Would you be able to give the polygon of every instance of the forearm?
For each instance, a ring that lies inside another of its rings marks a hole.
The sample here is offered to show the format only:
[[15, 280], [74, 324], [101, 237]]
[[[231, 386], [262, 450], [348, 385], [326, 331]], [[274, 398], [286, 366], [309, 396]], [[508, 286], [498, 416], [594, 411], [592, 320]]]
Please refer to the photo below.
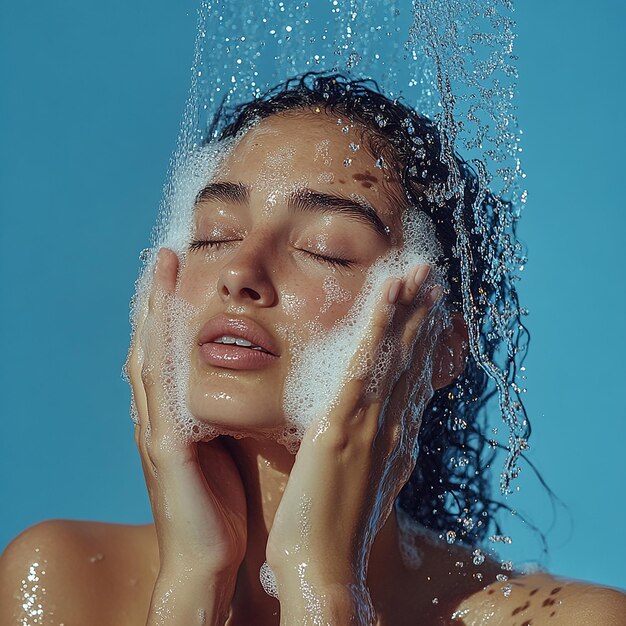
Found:
[[146, 626], [223, 626], [228, 617], [235, 586], [236, 576], [229, 576], [217, 578], [212, 576], [196, 576], [193, 571], [183, 573], [179, 575], [159, 576], [154, 587], [151, 604]]
[[281, 612], [280, 626], [286, 626], [328, 624], [328, 625], [343, 624], [353, 626], [373, 626], [376, 622], [375, 615], [369, 592], [365, 585], [352, 582], [346, 583], [330, 583], [312, 580], [301, 569], [288, 578], [278, 582], [278, 589]]

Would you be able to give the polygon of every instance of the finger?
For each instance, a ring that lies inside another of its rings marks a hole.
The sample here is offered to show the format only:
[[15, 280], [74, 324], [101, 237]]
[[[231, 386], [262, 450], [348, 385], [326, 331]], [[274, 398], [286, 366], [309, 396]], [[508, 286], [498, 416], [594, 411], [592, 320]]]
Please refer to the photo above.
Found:
[[[438, 302], [440, 302], [444, 292], [441, 286], [435, 285], [427, 292], [418, 308], [409, 319], [406, 326], [403, 341], [411, 351], [409, 361], [411, 365], [398, 380], [390, 394], [389, 399], [388, 411], [392, 422], [396, 423], [402, 435], [397, 441], [400, 447], [412, 450], [421, 425], [421, 403], [428, 400], [432, 391], [432, 384], [431, 377], [432, 365], [426, 361], [432, 357], [432, 351], [438, 339], [438, 334], [433, 330], [434, 318], [429, 322], [425, 321]], [[425, 323], [429, 324], [424, 333], [419, 334]]]
[[[377, 302], [368, 328], [350, 364], [345, 382], [337, 405], [332, 412], [329, 425], [337, 427], [337, 432], [344, 432], [347, 426], [350, 429], [358, 428], [376, 432], [378, 413], [390, 389], [393, 377], [401, 374], [387, 363], [384, 371], [376, 372], [376, 363], [389, 361], [390, 355], [384, 355], [383, 351], [393, 351], [396, 341], [389, 332], [392, 323], [397, 314], [400, 297], [404, 303], [412, 302], [429, 274], [430, 269], [429, 265], [420, 265], [404, 280], [390, 277], [383, 285], [381, 296]], [[369, 391], [369, 398], [365, 398]]]
[[162, 289], [170, 295], [174, 295], [179, 264], [178, 258], [175, 252], [167, 248], [161, 248], [158, 253], [154, 272], [153, 289], [154, 293], [154, 287]]
[[426, 264], [421, 264], [414, 267], [403, 280], [394, 279], [390, 282], [388, 302], [394, 302], [393, 310], [388, 308], [387, 318], [378, 317], [377, 333], [371, 338], [376, 342], [376, 351], [371, 350], [376, 361], [374, 370], [377, 380], [373, 381], [372, 390], [374, 394], [383, 397], [387, 397], [392, 387], [402, 373], [410, 363], [410, 343], [404, 340], [407, 333], [407, 323], [411, 337], [428, 310], [429, 302], [423, 307], [420, 302], [420, 294], [429, 275], [431, 267]]
[[385, 415], [380, 425], [376, 440], [376, 446], [387, 454], [402, 450], [412, 453], [414, 443], [419, 431], [420, 420], [416, 418], [412, 405], [417, 388], [422, 388], [427, 381], [422, 379], [426, 372], [424, 360], [430, 351], [429, 344], [433, 339], [423, 334], [418, 340], [418, 334], [425, 320], [444, 294], [441, 286], [435, 285], [424, 293], [417, 306], [409, 315], [402, 333], [402, 342], [407, 351], [407, 363], [409, 367], [398, 376], [387, 396], [389, 400], [385, 409]]
[[174, 252], [162, 247], [158, 252], [148, 299], [148, 307], [147, 316], [142, 327], [142, 346], [148, 346], [153, 350], [163, 345], [159, 337], [155, 337], [155, 330], [162, 330], [167, 319], [166, 312], [168, 297], [174, 296], [178, 266], [178, 258]]
[[131, 387], [131, 418], [136, 426], [141, 424], [144, 419], [146, 414], [145, 395], [141, 379], [141, 373], [143, 358], [143, 352], [140, 346], [140, 341], [143, 331], [144, 316], [136, 310], [133, 313], [133, 325], [129, 349], [124, 367], [124, 374]]
[[[423, 264], [415, 267], [404, 280], [389, 279], [385, 285], [383, 293], [387, 290], [387, 305], [380, 303], [375, 311], [369, 332], [361, 347], [361, 361], [366, 355], [369, 367], [365, 370], [367, 379], [379, 368], [373, 367], [380, 361], [382, 370], [377, 373], [380, 380], [375, 381], [373, 387], [377, 390], [376, 397], [386, 398], [397, 383], [406, 367], [412, 363], [411, 352], [418, 329], [443, 292], [442, 288], [436, 285], [422, 297], [418, 296], [430, 272], [430, 265]], [[357, 400], [357, 383], [353, 385], [352, 399]], [[419, 303], [415, 305], [416, 297]]]
[[144, 352], [144, 357], [142, 365], [142, 373], [144, 377], [144, 386], [154, 387], [154, 383], [158, 382], [161, 366], [165, 358], [170, 333], [169, 314], [170, 299], [174, 294], [178, 269], [178, 258], [173, 251], [163, 248], [158, 253], [151, 287], [148, 300], [148, 313], [142, 328], [141, 342]]
[[[135, 381], [139, 381], [144, 357], [142, 346], [145, 338], [144, 332], [146, 320], [150, 307], [141, 305], [147, 302], [141, 293], [137, 293], [134, 304], [132, 333], [129, 351], [125, 367], [125, 371], [131, 384]], [[178, 261], [175, 253], [168, 249], [162, 248], [158, 253], [153, 267], [147, 304], [154, 306], [155, 292], [164, 290], [168, 292], [172, 292], [171, 283], [176, 277], [176, 272], [171, 276], [173, 266], [177, 266]], [[135, 387], [134, 391], [139, 398], [139, 390]]]
[[[133, 321], [134, 325], [128, 356], [124, 368], [126, 375], [131, 387], [131, 401], [133, 405], [132, 416], [135, 424], [145, 424], [147, 419], [147, 403], [142, 378], [142, 373], [145, 357], [143, 344], [147, 343], [144, 334], [146, 318], [146, 314], [135, 309]], [[166, 259], [165, 270], [159, 264], [160, 257], [175, 254], [171, 251], [162, 249], [158, 254], [155, 274], [155, 278], [152, 282], [149, 297], [154, 304], [154, 297], [155, 285], [161, 280], [156, 271], [160, 270], [166, 275], [165, 284], [168, 285], [167, 275], [168, 269], [167, 261], [171, 262], [171, 257]], [[134, 438], [138, 441], [139, 435]]]
[[409, 306], [414, 304], [417, 296], [429, 275], [431, 268], [428, 264], [419, 264], [410, 271], [403, 284], [403, 288], [399, 294], [398, 303], [405, 306]]
[[375, 305], [370, 321], [358, 347], [349, 363], [341, 391], [336, 403], [328, 417], [322, 420], [322, 429], [317, 429], [315, 434], [309, 434], [314, 440], [323, 431], [331, 431], [340, 436], [362, 426], [367, 417], [361, 409], [365, 406], [376, 402], [376, 398], [368, 398], [366, 404], [364, 400], [373, 371], [379, 355], [379, 347], [389, 327], [395, 308], [394, 303], [402, 286], [402, 280], [395, 278], [390, 278], [385, 281]]
[[154, 466], [155, 450], [163, 446], [163, 439], [172, 440], [171, 425], [166, 414], [166, 387], [172, 383], [168, 379], [172, 373], [167, 371], [173, 357], [169, 352], [171, 348], [171, 299], [174, 295], [179, 264], [177, 256], [173, 251], [163, 248], [158, 253], [148, 300], [148, 312], [142, 330], [141, 343], [143, 351], [143, 361], [141, 365], [141, 387], [137, 392], [143, 407], [142, 429], [139, 437], [141, 454], [147, 455]]
[[405, 347], [410, 349], [413, 345], [418, 333], [419, 329], [428, 315], [433, 309], [437, 303], [441, 300], [443, 293], [443, 288], [439, 285], [434, 285], [427, 291], [415, 309], [411, 313], [405, 323], [404, 330], [402, 334], [402, 342]]
[[131, 388], [131, 411], [133, 415], [134, 429], [134, 439], [142, 461], [146, 458], [145, 447], [145, 432], [149, 425], [149, 420], [146, 395], [142, 379], [142, 360], [139, 356], [139, 351], [137, 336], [137, 330], [135, 332], [127, 362], [126, 369]]
[[352, 374], [356, 374], [355, 378], [362, 380], [369, 377], [370, 371], [378, 359], [380, 349], [389, 330], [396, 311], [396, 305], [399, 294], [403, 288], [403, 280], [396, 278], [389, 278], [383, 284], [381, 296], [377, 301], [367, 329], [362, 339], [349, 370]]

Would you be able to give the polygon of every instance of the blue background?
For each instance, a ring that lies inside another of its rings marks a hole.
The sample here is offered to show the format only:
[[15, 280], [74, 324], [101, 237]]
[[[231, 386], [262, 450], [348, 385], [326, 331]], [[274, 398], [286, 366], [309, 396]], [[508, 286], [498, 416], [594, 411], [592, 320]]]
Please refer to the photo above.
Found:
[[[196, 2], [67, 0], [53, 3], [41, 1], [0, 4], [0, 246], [2, 291], [1, 324], [0, 548], [26, 526], [51, 517], [138, 523], [150, 520], [149, 505], [128, 416], [129, 391], [120, 376], [129, 337], [128, 309], [141, 248], [146, 248], [187, 95], [196, 23]], [[555, 573], [626, 588], [623, 471], [626, 411], [622, 393], [626, 376], [626, 281], [622, 278], [625, 218], [621, 153], [625, 142], [623, 63], [626, 56], [626, 5], [618, 0], [587, 2], [517, 2], [519, 71], [518, 119], [523, 130], [523, 156], [529, 199], [519, 232], [530, 253], [520, 290], [531, 334], [526, 401], [533, 427], [531, 458], [565, 505], [548, 537], [550, 548], [549, 568]], [[548, 499], [527, 470], [510, 504], [547, 530], [553, 520]], [[538, 542], [512, 531], [517, 559], [538, 557]]]

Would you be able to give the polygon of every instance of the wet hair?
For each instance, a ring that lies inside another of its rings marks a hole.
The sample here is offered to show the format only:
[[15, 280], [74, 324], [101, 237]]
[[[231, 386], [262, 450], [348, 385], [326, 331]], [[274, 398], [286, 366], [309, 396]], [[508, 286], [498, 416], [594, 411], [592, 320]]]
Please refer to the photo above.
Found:
[[[400, 507], [416, 521], [450, 540], [475, 547], [491, 534], [501, 534], [496, 513], [508, 505], [492, 498], [492, 478], [490, 468], [500, 446], [488, 435], [487, 404], [498, 391], [479, 361], [485, 357], [491, 361], [503, 342], [486, 310], [510, 303], [509, 335], [515, 347], [528, 336], [521, 322], [516, 291], [511, 277], [501, 271], [494, 279], [492, 259], [506, 254], [494, 233], [504, 201], [485, 191], [473, 169], [457, 155], [453, 154], [462, 201], [449, 192], [451, 169], [443, 157], [442, 135], [434, 122], [397, 100], [388, 99], [372, 80], [352, 80], [342, 75], [310, 72], [282, 83], [255, 100], [230, 108], [222, 103], [208, 131], [208, 140], [233, 138], [262, 119], [281, 114], [295, 115], [323, 111], [361, 127], [363, 145], [383, 168], [393, 173], [403, 186], [406, 196], [404, 203], [428, 214], [432, 218], [443, 253], [438, 263], [447, 270], [449, 289], [446, 296], [449, 309], [463, 311], [463, 285], [458, 235], [452, 213], [460, 206], [462, 223], [468, 236], [471, 273], [466, 283], [480, 328], [481, 354], [470, 353], [464, 372], [447, 387], [437, 390], [424, 412], [419, 438], [419, 454], [414, 471], [398, 496]], [[481, 224], [477, 223], [475, 205], [480, 208]], [[530, 434], [530, 426], [525, 418], [526, 437]]]

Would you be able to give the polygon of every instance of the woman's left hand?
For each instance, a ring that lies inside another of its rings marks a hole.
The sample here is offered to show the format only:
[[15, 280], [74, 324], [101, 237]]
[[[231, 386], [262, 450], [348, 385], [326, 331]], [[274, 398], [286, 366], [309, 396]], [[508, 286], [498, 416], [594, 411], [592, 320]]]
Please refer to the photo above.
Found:
[[[386, 356], [390, 365], [375, 386], [371, 386], [371, 372], [349, 377], [330, 414], [308, 429], [304, 436], [269, 535], [266, 552], [268, 563], [276, 577], [282, 614], [294, 600], [288, 623], [293, 623], [302, 618], [297, 609], [298, 597], [308, 596], [305, 608], [310, 615], [312, 598], [316, 598], [317, 612], [326, 613], [318, 599], [338, 591], [340, 597], [346, 592], [366, 594], [365, 579], [370, 551], [375, 538], [391, 511], [396, 497], [413, 470], [416, 459], [416, 444], [422, 408], [432, 395], [430, 370], [423, 362], [435, 339], [431, 332], [415, 338], [442, 291], [437, 285], [426, 293], [419, 293], [430, 268], [422, 264], [402, 281], [395, 279], [386, 283], [374, 314], [371, 327], [348, 372], [359, 371], [364, 356], [375, 362], [380, 349], [395, 350]], [[319, 615], [334, 624], [347, 617], [339, 611], [332, 620], [329, 615]]]

